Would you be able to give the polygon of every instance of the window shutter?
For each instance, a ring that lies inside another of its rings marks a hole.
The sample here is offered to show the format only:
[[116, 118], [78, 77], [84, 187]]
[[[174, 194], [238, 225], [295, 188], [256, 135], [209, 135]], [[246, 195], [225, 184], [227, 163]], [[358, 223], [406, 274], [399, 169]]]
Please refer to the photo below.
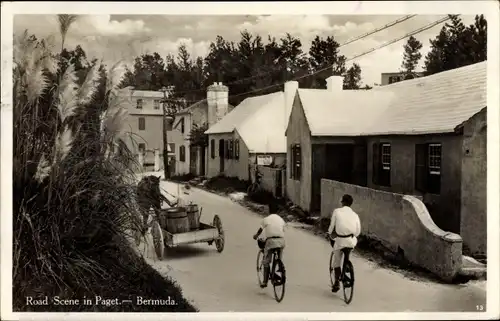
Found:
[[422, 192], [426, 192], [427, 178], [427, 144], [417, 144], [415, 150], [415, 189]]
[[380, 158], [380, 144], [376, 143], [373, 143], [372, 148], [372, 183], [376, 185], [380, 184], [379, 183], [380, 165], [381, 167]]

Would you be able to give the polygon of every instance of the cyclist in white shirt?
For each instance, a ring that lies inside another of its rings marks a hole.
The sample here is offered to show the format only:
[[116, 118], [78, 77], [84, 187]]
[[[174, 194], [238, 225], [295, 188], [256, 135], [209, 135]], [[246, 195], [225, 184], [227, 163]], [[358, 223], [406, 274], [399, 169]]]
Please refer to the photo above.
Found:
[[262, 220], [261, 226], [257, 232], [253, 237], [256, 241], [258, 238], [259, 248], [264, 248], [263, 267], [264, 265], [264, 281], [261, 287], [266, 288], [270, 272], [270, 263], [271, 259], [270, 250], [278, 248], [281, 249], [281, 254], [285, 246], [284, 231], [286, 223], [279, 215], [275, 214], [277, 212], [277, 208], [274, 203], [269, 203], [269, 209], [270, 215], [266, 217]]
[[354, 212], [351, 208], [353, 201], [352, 195], [344, 194], [341, 201], [342, 207], [334, 210], [331, 217], [331, 221], [327, 234], [333, 248], [333, 264], [335, 275], [335, 282], [332, 289], [332, 292], [336, 292], [340, 289], [341, 263], [343, 254], [341, 250], [344, 248], [354, 248], [357, 243], [357, 238], [360, 234], [361, 230], [360, 221], [358, 214]]

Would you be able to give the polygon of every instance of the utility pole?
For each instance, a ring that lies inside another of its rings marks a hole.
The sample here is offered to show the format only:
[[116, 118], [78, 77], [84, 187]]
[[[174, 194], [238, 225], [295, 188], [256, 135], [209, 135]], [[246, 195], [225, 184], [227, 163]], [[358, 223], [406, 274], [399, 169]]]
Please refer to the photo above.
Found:
[[163, 92], [162, 106], [163, 108], [163, 157], [164, 171], [164, 175], [165, 179], [170, 178], [170, 174], [168, 154], [168, 126], [173, 117], [172, 118], [172, 113], [168, 111], [167, 104], [167, 94], [168, 88], [164, 86], [161, 88], [161, 92]]

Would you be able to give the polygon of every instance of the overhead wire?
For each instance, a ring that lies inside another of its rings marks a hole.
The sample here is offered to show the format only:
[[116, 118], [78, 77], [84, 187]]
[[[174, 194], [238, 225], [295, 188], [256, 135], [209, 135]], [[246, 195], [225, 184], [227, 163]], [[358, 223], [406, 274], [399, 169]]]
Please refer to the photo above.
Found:
[[[371, 49], [362, 53], [346, 59], [346, 62], [353, 60], [388, 46], [404, 39], [412, 36], [432, 28], [450, 19], [450, 17], [446, 16], [420, 28], [406, 34], [402, 36], [389, 41], [384, 43], [377, 47]], [[296, 77], [285, 82], [275, 84], [259, 88], [245, 92], [237, 94], [232, 95], [228, 95], [228, 97], [237, 97], [254, 93], [269, 89], [276, 87], [283, 86], [286, 82], [299, 80], [308, 77], [316, 75], [320, 73], [329, 69], [333, 68], [334, 65], [329, 65], [329, 66], [319, 69], [311, 73], [297, 77]], [[168, 99], [167, 97], [166, 101], [185, 102], [189, 102], [193, 103], [198, 102], [201, 100], [196, 100]]]
[[[414, 14], [413, 15], [409, 15], [401, 17], [382, 26], [374, 29], [364, 34], [355, 37], [350, 39], [344, 43], [340, 44], [338, 48], [345, 46], [379, 32], [387, 29], [401, 23], [413, 18], [418, 15]], [[254, 79], [269, 75], [280, 69], [280, 67], [275, 67], [277, 68], [272, 67], [273, 70], [262, 73], [248, 77], [225, 83], [223, 85], [231, 85], [245, 82], [245, 81]], [[197, 89], [191, 90], [178, 92], [175, 94], [183, 94], [197, 92], [206, 91], [203, 89]]]

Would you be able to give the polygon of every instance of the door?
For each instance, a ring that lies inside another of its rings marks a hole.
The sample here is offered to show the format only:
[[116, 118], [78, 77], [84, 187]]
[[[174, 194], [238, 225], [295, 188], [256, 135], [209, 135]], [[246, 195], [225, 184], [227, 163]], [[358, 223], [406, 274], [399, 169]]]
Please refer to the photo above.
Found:
[[193, 175], [197, 176], [197, 157], [198, 147], [192, 146], [189, 147], [190, 161], [190, 173]]
[[224, 139], [220, 139], [219, 142], [219, 154], [220, 166], [220, 170], [219, 170], [221, 174], [224, 173], [224, 158], [225, 144]]

